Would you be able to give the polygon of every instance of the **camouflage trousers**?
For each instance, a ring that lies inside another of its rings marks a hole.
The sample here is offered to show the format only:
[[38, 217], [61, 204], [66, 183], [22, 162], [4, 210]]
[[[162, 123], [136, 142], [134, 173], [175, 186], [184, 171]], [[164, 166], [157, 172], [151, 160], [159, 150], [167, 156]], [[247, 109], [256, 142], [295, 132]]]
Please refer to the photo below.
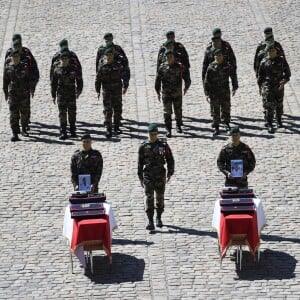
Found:
[[182, 124], [182, 94], [173, 95], [162, 93], [162, 99], [164, 111], [164, 121], [166, 128], [172, 129], [172, 117], [173, 109], [174, 107], [175, 118], [177, 125], [181, 126]]
[[154, 193], [156, 193], [156, 206], [157, 214], [160, 215], [163, 213], [164, 209], [164, 197], [166, 178], [164, 175], [163, 177], [151, 178], [150, 178], [146, 176], [144, 178], [144, 189], [146, 197], [146, 213], [154, 214], [154, 208], [155, 210], [154, 201]]
[[111, 129], [112, 127], [112, 117], [114, 118], [113, 122], [116, 126], [120, 126], [121, 125], [122, 105], [122, 90], [116, 89], [118, 90], [113, 92], [111, 91], [103, 91], [103, 112], [105, 120], [104, 123], [107, 128]]
[[8, 101], [10, 113], [10, 124], [13, 134], [19, 134], [20, 132], [20, 128], [19, 123], [21, 119], [21, 124], [22, 128], [26, 130], [26, 126], [27, 127], [29, 123], [30, 107], [30, 101], [29, 94], [28, 96], [18, 97], [18, 99], [15, 97], [9, 97]]
[[62, 133], [66, 133], [67, 127], [67, 121], [69, 121], [70, 129], [70, 131], [76, 131], [76, 100], [75, 96], [73, 97], [65, 97], [58, 95], [57, 100], [59, 112], [60, 130]]
[[225, 123], [229, 123], [231, 118], [230, 114], [231, 110], [231, 106], [230, 91], [227, 92], [221, 95], [212, 95], [210, 98], [211, 115], [213, 119], [213, 127], [218, 127], [221, 121], [221, 118], [224, 122]]
[[272, 122], [275, 113], [276, 111], [276, 117], [281, 117], [283, 113], [283, 107], [284, 89], [280, 90], [278, 90], [278, 86], [263, 85], [262, 88], [262, 95], [263, 107], [266, 119], [266, 121], [271, 122]]

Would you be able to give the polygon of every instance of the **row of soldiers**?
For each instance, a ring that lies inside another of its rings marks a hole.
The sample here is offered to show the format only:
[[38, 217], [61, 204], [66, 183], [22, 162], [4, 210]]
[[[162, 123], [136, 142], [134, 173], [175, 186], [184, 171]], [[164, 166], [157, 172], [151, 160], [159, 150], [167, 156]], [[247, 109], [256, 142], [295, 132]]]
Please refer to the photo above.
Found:
[[[230, 114], [231, 106], [229, 82], [231, 78], [233, 97], [238, 87], [236, 58], [230, 44], [222, 39], [221, 29], [215, 28], [212, 33], [212, 37], [205, 51], [202, 70], [202, 78], [206, 99], [210, 103], [212, 120], [213, 135], [219, 135], [219, 124], [223, 121], [226, 129], [230, 131]], [[30, 117], [30, 98], [34, 97], [34, 92], [39, 79], [39, 73], [36, 61], [29, 49], [22, 46], [22, 39], [20, 34], [14, 34], [12, 39], [13, 45], [6, 53], [4, 68], [3, 87], [5, 98], [9, 102], [11, 128], [13, 133], [11, 141], [18, 141], [20, 130], [19, 123], [21, 118], [22, 135], [28, 136]], [[172, 113], [174, 108], [177, 132], [182, 133], [182, 97], [187, 91], [191, 85], [189, 56], [184, 46], [175, 40], [175, 31], [168, 31], [166, 35], [167, 41], [160, 47], [157, 60], [157, 72], [155, 84], [158, 100], [163, 102], [164, 112], [164, 120], [167, 138], [172, 136]], [[121, 46], [114, 44], [112, 33], [106, 33], [104, 36], [105, 44], [99, 47], [96, 58], [96, 74], [95, 88], [99, 98], [102, 87], [104, 122], [106, 129], [106, 137], [111, 138], [114, 129], [115, 134], [121, 133], [122, 107], [122, 96], [128, 89], [130, 77], [130, 70], [127, 56]], [[263, 99], [263, 106], [266, 125], [270, 133], [274, 132], [273, 124], [274, 112], [276, 111], [277, 126], [282, 127], [283, 102], [284, 84], [289, 81], [291, 73], [282, 48], [274, 39], [272, 28], [268, 27], [264, 30], [265, 40], [260, 43], [255, 53], [254, 66], [260, 93]], [[63, 140], [67, 138], [68, 119], [71, 138], [76, 136], [76, 100], [81, 94], [83, 85], [81, 64], [76, 53], [70, 50], [68, 46], [68, 41], [64, 39], [59, 44], [61, 49], [53, 56], [50, 69], [51, 92], [54, 104], [58, 104], [60, 125], [60, 134], [59, 138]]]

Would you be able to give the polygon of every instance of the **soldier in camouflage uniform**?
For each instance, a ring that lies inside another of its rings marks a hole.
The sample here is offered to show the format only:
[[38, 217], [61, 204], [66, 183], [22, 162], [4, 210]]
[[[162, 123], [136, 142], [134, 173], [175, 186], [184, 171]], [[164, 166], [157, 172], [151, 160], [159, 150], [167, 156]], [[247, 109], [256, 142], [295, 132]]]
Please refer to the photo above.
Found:
[[[164, 210], [164, 199], [165, 185], [170, 179], [174, 172], [174, 160], [171, 149], [166, 142], [157, 138], [158, 129], [156, 124], [150, 124], [148, 127], [149, 139], [143, 142], [139, 148], [138, 155], [138, 175], [141, 185], [144, 189], [146, 197], [146, 212], [148, 217], [149, 223], [146, 228], [148, 230], [154, 230], [154, 224], [153, 220], [154, 212], [154, 191], [156, 194], [156, 211], [157, 215], [156, 220], [156, 227], [163, 227], [161, 216]], [[167, 162], [167, 173], [164, 166]]]
[[189, 58], [186, 48], [180, 43], [176, 41], [175, 40], [175, 35], [174, 31], [168, 31], [166, 34], [167, 39], [165, 43], [161, 46], [158, 53], [157, 64], [157, 72], [159, 69], [160, 65], [166, 61], [166, 51], [168, 50], [172, 50], [174, 54], [175, 60], [177, 62], [182, 64], [185, 68], [185, 69], [189, 70], [190, 67]]
[[257, 82], [259, 87], [259, 91], [263, 98], [263, 103], [265, 114], [265, 119], [267, 123], [269, 133], [274, 133], [273, 122], [274, 114], [275, 110], [276, 112], [277, 127], [282, 127], [283, 102], [284, 92], [284, 85], [289, 81], [291, 74], [289, 66], [285, 58], [277, 54], [277, 50], [274, 44], [267, 45], [267, 57], [263, 59], [259, 67], [258, 74]]
[[71, 180], [74, 187], [74, 190], [78, 190], [79, 183], [78, 176], [82, 174], [89, 174], [91, 177], [91, 192], [98, 193], [98, 185], [101, 178], [103, 167], [103, 161], [101, 153], [99, 151], [92, 149], [92, 139], [90, 135], [86, 134], [81, 137], [82, 145], [82, 150], [76, 150], [71, 159]]
[[52, 58], [50, 70], [50, 81], [52, 81], [54, 69], [60, 64], [60, 57], [62, 52], [64, 52], [68, 51], [69, 53], [69, 63], [73, 65], [74, 66], [79, 77], [82, 77], [82, 67], [77, 55], [76, 54], [76, 53], [70, 50], [69, 51], [68, 42], [66, 39], [64, 39], [59, 42], [60, 50], [61, 51], [56, 52]]
[[130, 73], [129, 66], [125, 67], [119, 62], [114, 60], [114, 50], [111, 48], [105, 50], [105, 59], [101, 63], [98, 70], [95, 83], [95, 88], [98, 95], [98, 100], [100, 97], [100, 91], [102, 86], [103, 92], [103, 105], [104, 109], [103, 111], [105, 119], [106, 133], [106, 137], [108, 138], [112, 137], [112, 115], [114, 119], [114, 128], [115, 134], [121, 133], [120, 126], [121, 122], [122, 108], [122, 93], [125, 94], [128, 88], [129, 84], [130, 77]]
[[224, 60], [225, 61], [227, 61], [236, 71], [237, 67], [236, 58], [231, 46], [229, 42], [225, 41], [221, 38], [222, 34], [220, 28], [215, 28], [212, 33], [213, 37], [212, 36], [211, 41], [207, 46], [204, 55], [204, 57], [202, 69], [202, 81], [204, 82], [205, 77], [207, 69], [210, 63], [214, 62], [214, 50], [217, 49], [221, 49], [223, 54]]
[[224, 61], [222, 51], [221, 49], [215, 49], [214, 53], [215, 61], [210, 64], [208, 68], [205, 76], [204, 85], [204, 90], [206, 97], [207, 101], [210, 103], [213, 120], [212, 127], [215, 128], [213, 135], [219, 135], [219, 126], [222, 117], [227, 130], [230, 130], [230, 125], [229, 125], [231, 116], [230, 115], [231, 108], [230, 97], [229, 78], [231, 78], [232, 88], [232, 96], [234, 96], [236, 91], [238, 88], [238, 84], [236, 72], [236, 69], [230, 65], [227, 61]]
[[[238, 126], [236, 127], [232, 127], [230, 131], [231, 138], [231, 142], [224, 146], [220, 152], [217, 160], [217, 164], [218, 168], [226, 177], [225, 182], [225, 186], [235, 186], [239, 188], [248, 188], [247, 175], [254, 170], [256, 162], [255, 157], [252, 151], [249, 146], [240, 141], [240, 131]], [[232, 171], [231, 160], [243, 160], [243, 177], [233, 177]]]
[[28, 123], [26, 126], [26, 130], [27, 132], [30, 128], [29, 126], [31, 113], [30, 100], [30, 95], [33, 99], [36, 87], [36, 86], [39, 80], [39, 71], [36, 60], [31, 52], [27, 47], [23, 47], [22, 44], [22, 38], [20, 34], [14, 34], [12, 38], [12, 41], [13, 47], [8, 49], [5, 55], [5, 61], [4, 65], [8, 65], [11, 61], [11, 59], [12, 53], [15, 49], [19, 51], [22, 63], [23, 62], [27, 65], [28, 69], [28, 73], [30, 82], [30, 91], [29, 100], [27, 103], [28, 107], [27, 109], [29, 112], [28, 119]]
[[176, 128], [177, 132], [181, 133], [182, 131], [182, 80], [184, 80], [185, 86], [183, 92], [184, 96], [191, 84], [189, 69], [185, 68], [182, 64], [175, 62], [173, 51], [167, 49], [166, 53], [167, 61], [161, 65], [158, 71], [156, 78], [155, 85], [155, 89], [160, 102], [161, 83], [162, 85], [162, 98], [164, 109], [164, 119], [165, 125], [167, 132], [167, 137], [171, 137], [172, 121], [172, 105], [174, 108], [176, 123]]
[[54, 104], [56, 104], [56, 98], [58, 103], [60, 126], [60, 135], [59, 139], [64, 140], [68, 137], [67, 134], [67, 116], [69, 121], [71, 137], [76, 137], [76, 101], [81, 93], [83, 86], [83, 81], [74, 64], [70, 64], [70, 53], [67, 51], [60, 53], [60, 64], [56, 66], [53, 72], [53, 77], [51, 81], [51, 92]]
[[30, 112], [29, 107], [30, 88], [29, 73], [29, 68], [25, 61], [21, 61], [21, 56], [18, 50], [14, 49], [11, 53], [11, 61], [5, 65], [3, 79], [3, 89], [5, 96], [5, 100], [9, 103], [10, 117], [10, 123], [13, 135], [10, 141], [14, 142], [19, 140], [18, 134], [20, 133], [20, 129], [19, 122], [21, 118], [22, 134], [25, 136], [29, 136], [26, 130], [28, 125]]

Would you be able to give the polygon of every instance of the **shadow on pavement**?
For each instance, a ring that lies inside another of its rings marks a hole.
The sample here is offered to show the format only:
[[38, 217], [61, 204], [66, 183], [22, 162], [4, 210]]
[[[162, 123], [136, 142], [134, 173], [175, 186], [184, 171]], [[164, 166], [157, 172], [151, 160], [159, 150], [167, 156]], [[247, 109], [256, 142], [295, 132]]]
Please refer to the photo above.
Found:
[[90, 278], [91, 281], [97, 284], [108, 284], [130, 282], [135, 282], [143, 280], [144, 271], [145, 267], [145, 263], [144, 259], [139, 259], [133, 256], [121, 253], [113, 253], [112, 262], [110, 266], [107, 260], [107, 257], [103, 256], [95, 256], [95, 251], [93, 259], [94, 270], [94, 274], [91, 274], [89, 265], [85, 272], [85, 275]]
[[166, 225], [166, 224], [163, 226], [168, 228], [168, 232], [163, 232], [163, 231], [160, 233], [171, 233], [171, 234], [175, 233], [179, 233], [191, 235], [202, 236], [209, 236], [215, 238], [217, 238], [217, 233], [212, 231], [201, 231], [194, 229], [189, 228], [185, 228], [177, 226], [171, 225]]
[[142, 245], [149, 246], [154, 244], [154, 242], [150, 242], [142, 240], [135, 240], [121, 239], [117, 239], [113, 238], [112, 244], [114, 245], [118, 244], [116, 245]]

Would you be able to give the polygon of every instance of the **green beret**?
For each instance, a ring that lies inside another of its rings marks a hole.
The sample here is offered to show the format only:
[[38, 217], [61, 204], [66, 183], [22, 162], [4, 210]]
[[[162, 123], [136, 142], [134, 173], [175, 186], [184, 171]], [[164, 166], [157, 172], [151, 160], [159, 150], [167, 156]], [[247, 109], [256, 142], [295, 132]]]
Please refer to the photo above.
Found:
[[167, 40], [164, 44], [165, 48], [166, 47], [174, 42], [170, 40]]
[[113, 48], [106, 48], [106, 50], [104, 52], [105, 56], [107, 54], [113, 54], [114, 52]]
[[12, 37], [12, 41], [14, 42], [16, 40], [20, 40], [21, 42], [22, 38], [20, 34], [14, 34]]
[[83, 134], [85, 135], [81, 136], [81, 140], [89, 139], [93, 139], [92, 138], [90, 134]]
[[222, 54], [222, 49], [218, 48], [216, 49], [214, 49], [214, 55]]
[[166, 56], [170, 54], [174, 55], [173, 51], [171, 49], [167, 49], [169, 50], [165, 51], [165, 54]]
[[235, 133], [239, 133], [240, 131], [239, 126], [234, 126], [236, 127], [231, 127], [230, 132], [229, 130], [230, 135], [234, 134]]
[[157, 124], [153, 123], [149, 125], [148, 128], [148, 132], [157, 131], [158, 131], [158, 127]]
[[166, 33], [166, 37], [170, 36], [171, 35], [175, 36], [175, 32], [173, 31], [169, 31]]
[[265, 41], [270, 41], [268, 40], [274, 39], [274, 38], [273, 34], [268, 34], [267, 36], [266, 34]]
[[64, 39], [60, 41], [59, 44], [59, 45], [61, 48], [66, 47], [68, 48], [68, 41], [65, 39]]
[[221, 34], [221, 29], [219, 28], [214, 28], [212, 32], [212, 34], [215, 38], [215, 36], [220, 36]]
[[272, 49], [276, 49], [274, 43], [270, 44], [269, 43], [266, 47], [266, 51], [268, 51]]
[[15, 39], [13, 42], [13, 46], [20, 45], [21, 44], [21, 40], [19, 39]]
[[113, 37], [113, 34], [109, 32], [107, 33], [105, 33], [104, 38], [105, 39], [110, 38], [108, 37]]
[[266, 27], [264, 30], [264, 34], [269, 34], [273, 32], [271, 27]]

